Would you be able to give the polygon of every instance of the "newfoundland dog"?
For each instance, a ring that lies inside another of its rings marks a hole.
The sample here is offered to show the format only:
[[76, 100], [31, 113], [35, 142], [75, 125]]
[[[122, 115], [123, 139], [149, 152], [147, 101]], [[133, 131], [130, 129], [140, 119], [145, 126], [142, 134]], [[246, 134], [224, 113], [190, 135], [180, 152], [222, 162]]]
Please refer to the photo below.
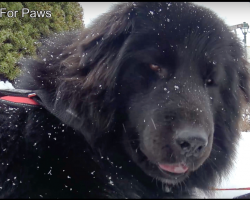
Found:
[[249, 100], [248, 72], [242, 45], [221, 19], [208, 9], [189, 3], [143, 2], [115, 4], [110, 11], [96, 19], [89, 28], [83, 30], [54, 35], [49, 39], [43, 39], [43, 45], [38, 50], [36, 57], [23, 59], [19, 63], [23, 74], [15, 80], [15, 90], [6, 90], [1, 92], [0, 133], [0, 198], [177, 198], [194, 197], [198, 188], [208, 193], [223, 176], [227, 175], [232, 164], [239, 135], [239, 123], [243, 103]]

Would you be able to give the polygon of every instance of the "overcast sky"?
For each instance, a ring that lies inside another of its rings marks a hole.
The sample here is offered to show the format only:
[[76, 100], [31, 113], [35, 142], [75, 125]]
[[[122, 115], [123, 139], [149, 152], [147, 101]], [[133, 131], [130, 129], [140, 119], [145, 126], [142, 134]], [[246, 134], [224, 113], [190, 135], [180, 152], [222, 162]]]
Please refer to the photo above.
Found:
[[[250, 3], [248, 2], [196, 2], [196, 4], [209, 8], [212, 10], [228, 24], [229, 26], [239, 24], [246, 22], [250, 25]], [[96, 18], [99, 15], [107, 11], [114, 2], [79, 2], [82, 6], [84, 10], [84, 23], [87, 28], [92, 19]], [[238, 29], [237, 32], [238, 37], [240, 37], [243, 41], [243, 35], [240, 29]], [[248, 33], [247, 36], [247, 46], [250, 46], [250, 33]], [[248, 31], [250, 32], [250, 28]]]

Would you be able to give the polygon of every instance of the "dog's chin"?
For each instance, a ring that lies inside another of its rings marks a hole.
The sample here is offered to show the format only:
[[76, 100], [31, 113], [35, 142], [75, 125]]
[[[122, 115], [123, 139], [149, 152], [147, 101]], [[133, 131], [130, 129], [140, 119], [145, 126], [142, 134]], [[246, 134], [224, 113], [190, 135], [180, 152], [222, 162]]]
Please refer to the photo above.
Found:
[[155, 178], [160, 181], [161, 181], [161, 182], [171, 186], [172, 184], [172, 186], [177, 185], [184, 181], [185, 179], [185, 178], [174, 180], [164, 178], [158, 177]]

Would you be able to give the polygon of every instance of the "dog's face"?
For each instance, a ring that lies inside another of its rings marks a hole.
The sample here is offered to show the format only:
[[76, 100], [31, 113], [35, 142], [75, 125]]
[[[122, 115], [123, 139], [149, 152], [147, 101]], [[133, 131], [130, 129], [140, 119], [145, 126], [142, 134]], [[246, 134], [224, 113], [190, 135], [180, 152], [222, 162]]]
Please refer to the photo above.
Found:
[[[130, 132], [124, 134], [125, 141], [131, 141], [124, 144], [132, 157], [146, 173], [165, 182], [174, 184], [183, 180], [189, 173], [198, 169], [209, 156], [212, 148], [214, 131], [214, 117], [213, 110], [215, 110], [213, 100], [216, 94], [219, 98], [219, 87], [215, 86], [215, 77], [211, 77], [210, 74], [204, 74], [204, 71], [214, 70], [213, 64], [209, 65], [203, 56], [198, 60], [192, 58], [192, 51], [188, 50], [181, 44], [174, 46], [164, 41], [158, 41], [161, 46], [165, 45], [165, 47], [158, 47], [150, 43], [145, 45], [143, 50], [136, 51], [124, 65], [127, 67], [121, 78], [122, 87], [119, 89], [120, 95], [127, 94], [122, 98], [127, 98], [127, 110], [129, 117], [129, 122], [123, 126], [129, 126], [135, 128], [130, 136]], [[154, 33], [151, 38], [155, 38]]]
[[[173, 16], [167, 8], [163, 6], [160, 12], [155, 12], [154, 16], [150, 16], [138, 17], [139, 24], [127, 39], [120, 54], [123, 59], [118, 77], [117, 92], [122, 100], [121, 107], [125, 107], [129, 119], [124, 125], [124, 144], [128, 153], [132, 158], [142, 169], [145, 173], [168, 184], [176, 184], [181, 182], [204, 164], [211, 165], [209, 158], [213, 147], [215, 152], [216, 146], [220, 146], [226, 155], [232, 147], [232, 141], [236, 140], [238, 117], [237, 108], [239, 101], [239, 73], [237, 67], [240, 56], [231, 52], [240, 51], [240, 48], [229, 31], [224, 31], [222, 26], [218, 31], [221, 22], [210, 27], [211, 22], [206, 19], [195, 20], [190, 13], [185, 13], [169, 22], [165, 20], [167, 15]], [[228, 132], [219, 133], [219, 128], [224, 122], [228, 128]], [[177, 6], [171, 6], [172, 12], [181, 12]], [[202, 15], [202, 11], [194, 9], [197, 17]], [[219, 138], [224, 142], [215, 140]]]

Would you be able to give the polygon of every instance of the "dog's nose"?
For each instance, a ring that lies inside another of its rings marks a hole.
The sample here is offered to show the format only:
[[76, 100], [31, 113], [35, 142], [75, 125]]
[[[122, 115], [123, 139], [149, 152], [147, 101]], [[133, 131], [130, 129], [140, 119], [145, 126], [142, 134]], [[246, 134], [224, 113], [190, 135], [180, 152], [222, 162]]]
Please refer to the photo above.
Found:
[[188, 129], [183, 129], [177, 132], [175, 140], [179, 151], [180, 151], [180, 154], [184, 155], [187, 157], [193, 156], [198, 157], [203, 153], [208, 143], [208, 136], [205, 131], [201, 129], [196, 129], [190, 128]]

